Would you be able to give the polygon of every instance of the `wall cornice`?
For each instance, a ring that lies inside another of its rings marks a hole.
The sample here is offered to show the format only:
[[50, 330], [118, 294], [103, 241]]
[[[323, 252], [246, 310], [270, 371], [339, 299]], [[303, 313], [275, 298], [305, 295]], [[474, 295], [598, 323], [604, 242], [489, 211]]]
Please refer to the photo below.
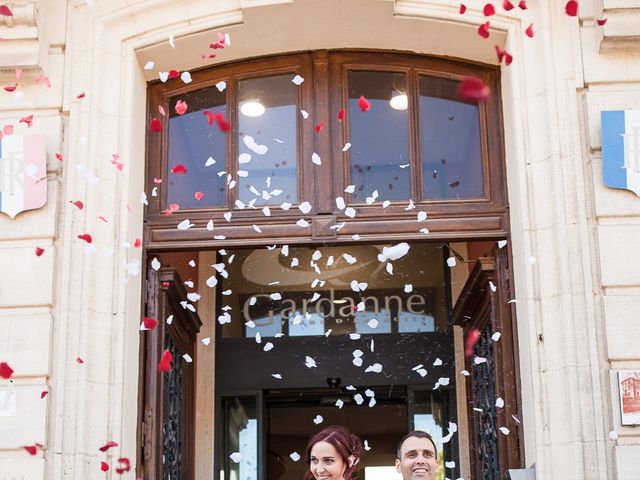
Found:
[[602, 54], [615, 53], [624, 53], [640, 55], [640, 0], [602, 0], [602, 16], [599, 18], [607, 18], [606, 24], [602, 27], [599, 45], [599, 52]]
[[24, 3], [6, 3], [13, 14], [12, 16], [0, 16], [0, 38], [2, 38], [2, 54], [0, 62], [0, 70], [17, 68], [45, 70], [49, 45], [39, 27], [40, 19], [38, 6], [36, 1], [29, 1]]

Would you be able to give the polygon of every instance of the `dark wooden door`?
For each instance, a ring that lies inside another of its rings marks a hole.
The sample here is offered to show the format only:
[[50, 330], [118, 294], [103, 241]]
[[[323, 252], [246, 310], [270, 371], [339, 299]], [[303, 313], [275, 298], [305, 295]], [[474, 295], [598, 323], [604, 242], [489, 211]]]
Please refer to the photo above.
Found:
[[[139, 447], [138, 468], [144, 479], [185, 480], [194, 480], [195, 404], [195, 356], [197, 335], [201, 322], [192, 303], [187, 301], [187, 293], [176, 270], [172, 268], [162, 268], [157, 271], [149, 269], [147, 280], [147, 293], [145, 316], [158, 320], [157, 328], [141, 332], [141, 358], [145, 374], [141, 376], [141, 389], [142, 394], [140, 409], [141, 420], [138, 438]], [[164, 351], [169, 351], [173, 357], [170, 370], [161, 372], [157, 370]]]
[[453, 321], [464, 329], [465, 346], [474, 335], [478, 342], [465, 354], [465, 369], [471, 374], [466, 377], [467, 407], [472, 480], [499, 480], [504, 478], [508, 468], [523, 468], [522, 432], [520, 420], [519, 376], [517, 366], [517, 350], [514, 312], [511, 300], [511, 280], [507, 248], [493, 250], [494, 257], [481, 257], [476, 262], [454, 308]]

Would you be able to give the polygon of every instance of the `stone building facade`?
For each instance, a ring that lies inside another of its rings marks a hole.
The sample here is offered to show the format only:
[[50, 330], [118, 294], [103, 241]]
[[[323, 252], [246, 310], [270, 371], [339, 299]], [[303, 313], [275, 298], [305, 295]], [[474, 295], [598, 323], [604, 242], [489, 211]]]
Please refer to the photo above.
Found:
[[[501, 10], [491, 18], [491, 42], [477, 37], [477, 27], [485, 22], [484, 1], [468, 0], [466, 14], [459, 14], [460, 2], [447, 0], [13, 0], [6, 3], [14, 15], [0, 17], [0, 75], [2, 86], [20, 85], [16, 92], [0, 91], [0, 124], [28, 128], [18, 120], [33, 113], [33, 129], [46, 135], [48, 198], [45, 208], [21, 213], [13, 219], [0, 214], [0, 361], [7, 361], [15, 371], [11, 386], [16, 398], [0, 418], [0, 479], [102, 479], [100, 446], [110, 439], [118, 442], [121, 454], [136, 463], [139, 378], [139, 324], [142, 306], [143, 248], [134, 248], [135, 239], [142, 238], [144, 208], [139, 199], [145, 188], [145, 139], [147, 135], [147, 82], [157, 79], [158, 71], [188, 71], [221, 61], [201, 58], [200, 52], [218, 32], [229, 32], [233, 44], [219, 57], [229, 61], [287, 52], [351, 48], [396, 50], [497, 65], [494, 43], [510, 51], [515, 61], [500, 72], [506, 170], [517, 316], [525, 466], [534, 468], [536, 479], [638, 479], [639, 429], [621, 425], [617, 370], [640, 369], [640, 252], [640, 200], [632, 192], [605, 188], [602, 178], [600, 111], [640, 108], [640, 2], [636, 0], [581, 0], [578, 17], [567, 17], [563, 0], [528, 0], [528, 10]], [[216, 448], [210, 434], [207, 443], [198, 445], [196, 458], [211, 456]], [[110, 162], [116, 152], [124, 166], [120, 171]], [[21, 447], [41, 443], [33, 457]], [[536, 37], [527, 39], [523, 31], [533, 23]], [[88, 245], [77, 236], [91, 232], [93, 243]], [[82, 212], [69, 202], [84, 201]], [[33, 254], [37, 246], [45, 250], [41, 257]]]

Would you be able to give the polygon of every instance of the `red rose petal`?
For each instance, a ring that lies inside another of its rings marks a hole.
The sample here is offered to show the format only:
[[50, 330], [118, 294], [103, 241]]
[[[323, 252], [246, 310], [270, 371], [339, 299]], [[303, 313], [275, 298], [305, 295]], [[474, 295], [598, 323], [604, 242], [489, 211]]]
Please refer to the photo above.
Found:
[[90, 234], [86, 233], [84, 234], [79, 235], [76, 237], [84, 241], [89, 244], [93, 243], [92, 242], [92, 237]]
[[30, 129], [32, 127], [33, 117], [33, 115], [29, 115], [29, 116], [24, 117], [19, 120], [20, 123], [26, 123]]
[[533, 24], [530, 24], [525, 31], [525, 33], [528, 37], [533, 38], [534, 36]]
[[198, 191], [196, 192], [195, 192], [194, 196], [197, 201], [201, 200], [204, 196], [204, 194], [202, 192]]
[[521, 10], [527, 10], [528, 6], [527, 8], [526, 2], [525, 0], [521, 0], [518, 5]]
[[182, 164], [176, 164], [170, 171], [171, 173], [176, 174], [185, 174], [188, 172], [187, 171], [186, 167]]
[[155, 184], [160, 184], [162, 183], [162, 179], [159, 179], [154, 177], [153, 182]]
[[495, 45], [496, 52], [498, 59], [499, 63], [502, 63], [503, 59], [504, 59], [507, 66], [511, 64], [513, 59], [512, 55], [508, 53], [508, 52], [497, 45]]
[[340, 109], [337, 115], [338, 122], [339, 121], [343, 121], [345, 117], [345, 111], [344, 109]]
[[212, 113], [208, 111], [204, 111], [203, 114], [207, 117], [208, 125], [212, 125], [214, 120], [213, 114]]
[[17, 88], [17, 84], [16, 84], [12, 86], [8, 86], [4, 87], [4, 90], [11, 93], [12, 92], [14, 92]]
[[162, 105], [158, 105], [158, 110], [159, 112], [163, 117], [167, 115], [166, 114], [164, 107]]
[[467, 9], [466, 5], [462, 4], [460, 4], [459, 11], [460, 14], [464, 14], [465, 13]]
[[58, 153], [55, 153], [55, 156], [57, 160], [62, 162], [64, 160], [62, 154]]
[[358, 105], [362, 112], [365, 112], [370, 110], [371, 109], [371, 105], [369, 101], [363, 96], [361, 96], [358, 101]]
[[84, 360], [81, 357], [77, 357], [76, 360], [77, 363], [80, 364], [84, 364]]
[[70, 203], [74, 204], [78, 209], [82, 210], [84, 206], [83, 202], [78, 200], [79, 201], [70, 201]]
[[5, 379], [9, 379], [12, 375], [14, 372], [12, 368], [5, 362], [0, 362], [0, 377], [4, 378]]
[[81, 99], [85, 98], [85, 93], [83, 92], [81, 93], [78, 95], [77, 94], [77, 99]]
[[42, 391], [41, 394], [40, 398], [43, 399], [45, 398], [43, 397], [46, 397], [48, 393], [48, 391], [44, 390], [46, 391]]
[[37, 445], [33, 445], [31, 446], [23, 446], [23, 447], [30, 455], [35, 456], [37, 452]]
[[469, 101], [481, 101], [490, 98], [491, 94], [491, 90], [481, 79], [474, 77], [465, 77], [459, 85], [457, 93], [459, 98]]
[[162, 123], [158, 118], [154, 117], [153, 117], [150, 122], [149, 127], [151, 131], [155, 133], [163, 131], [162, 130]]
[[321, 122], [315, 126], [315, 132], [318, 133], [324, 128], [324, 122]]
[[106, 462], [102, 461], [101, 464], [101, 471], [105, 472], [109, 470], [109, 466]]
[[604, 26], [607, 22], [608, 18], [600, 18], [602, 19], [597, 19], [597, 24], [600, 26]]
[[509, 11], [513, 9], [514, 7], [514, 5], [508, 0], [503, 0], [503, 8], [505, 11]]
[[490, 3], [489, 3], [484, 6], [483, 11], [484, 16], [488, 17], [493, 15], [495, 14], [495, 10], [494, 6]]
[[129, 472], [131, 468], [131, 464], [129, 459], [125, 457], [117, 459], [117, 463], [119, 464], [116, 468], [116, 472], [120, 475], [121, 475], [126, 472]]
[[164, 350], [162, 354], [161, 359], [157, 366], [157, 371], [160, 372], [165, 372], [171, 370], [172, 366], [171, 365], [171, 361], [173, 360], [173, 356], [169, 350]]
[[217, 125], [221, 132], [226, 133], [230, 130], [230, 125], [228, 121], [227, 121], [222, 113], [218, 112], [213, 116]]
[[565, 7], [565, 11], [567, 15], [573, 17], [577, 16], [578, 12], [578, 2], [575, 0], [570, 0], [566, 3]]
[[187, 103], [181, 100], [177, 100], [175, 107], [175, 110], [178, 115], [182, 115], [186, 112], [188, 108]]
[[486, 38], [484, 39], [489, 38], [490, 34], [489, 30], [490, 26], [490, 22], [488, 21], [479, 26], [478, 29], [478, 33], [481, 37]]
[[144, 317], [143, 322], [144, 328], [148, 330], [152, 330], [156, 328], [158, 324], [158, 320], [155, 319], [150, 317]]
[[178, 211], [180, 207], [179, 204], [175, 203], [171, 203], [169, 206], [169, 210], [172, 212], [174, 212]]
[[118, 445], [118, 443], [114, 441], [108, 441], [106, 444], [99, 448], [99, 451], [104, 452], [108, 451], [110, 448], [117, 447]]
[[169, 80], [170, 79], [176, 78], [180, 76], [180, 72], [176, 70], [170, 70], [168, 76]]
[[140, 248], [141, 244], [142, 244], [142, 240], [140, 238], [136, 238], [134, 242], [134, 248]]
[[0, 5], [0, 15], [5, 16], [11, 16], [13, 15], [12, 12], [7, 5]]
[[471, 329], [467, 334], [465, 342], [465, 356], [470, 358], [473, 354], [474, 347], [480, 339], [481, 333], [478, 329]]
[[41, 256], [42, 256], [45, 251], [44, 249], [40, 247], [36, 247], [35, 252], [36, 256], [40, 257]]

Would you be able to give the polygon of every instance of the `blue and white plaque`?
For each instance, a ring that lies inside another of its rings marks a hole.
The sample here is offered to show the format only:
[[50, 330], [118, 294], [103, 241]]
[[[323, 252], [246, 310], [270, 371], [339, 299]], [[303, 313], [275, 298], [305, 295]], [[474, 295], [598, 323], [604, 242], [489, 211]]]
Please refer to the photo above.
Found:
[[627, 189], [640, 196], [640, 110], [618, 110], [601, 112], [602, 128], [602, 147], [603, 175], [605, 185], [611, 188]]

